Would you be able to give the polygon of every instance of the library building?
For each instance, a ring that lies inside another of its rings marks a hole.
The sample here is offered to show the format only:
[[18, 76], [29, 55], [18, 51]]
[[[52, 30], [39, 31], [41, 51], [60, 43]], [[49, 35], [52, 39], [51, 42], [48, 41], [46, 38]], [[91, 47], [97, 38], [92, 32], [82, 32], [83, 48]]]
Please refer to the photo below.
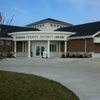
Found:
[[91, 58], [100, 57], [100, 21], [96, 22], [88, 23], [77, 25], [75, 25], [65, 22], [49, 18], [42, 20], [29, 24], [24, 27], [17, 26], [7, 25], [0, 24], [0, 53], [4, 52], [8, 52], [12, 53], [15, 57], [23, 56], [21, 57], [44, 57], [49, 58], [56, 57], [60, 57], [63, 55], [65, 55], [66, 57], [67, 54], [72, 55], [80, 54], [82, 55], [86, 54], [90, 55]]

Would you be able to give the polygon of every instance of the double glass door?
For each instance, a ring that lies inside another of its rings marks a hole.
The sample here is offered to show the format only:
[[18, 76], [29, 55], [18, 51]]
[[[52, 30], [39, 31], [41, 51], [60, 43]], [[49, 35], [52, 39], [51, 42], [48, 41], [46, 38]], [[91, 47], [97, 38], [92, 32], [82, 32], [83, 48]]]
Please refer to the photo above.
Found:
[[43, 56], [43, 51], [45, 51], [45, 47], [43, 46], [36, 46], [36, 56]]

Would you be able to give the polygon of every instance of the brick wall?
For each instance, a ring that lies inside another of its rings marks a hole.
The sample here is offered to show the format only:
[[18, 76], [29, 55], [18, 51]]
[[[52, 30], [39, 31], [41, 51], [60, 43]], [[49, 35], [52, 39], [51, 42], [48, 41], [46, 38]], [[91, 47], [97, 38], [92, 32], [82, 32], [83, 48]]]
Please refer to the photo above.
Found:
[[94, 52], [94, 45], [92, 37], [91, 39], [86, 39], [87, 47], [86, 45], [87, 50], [85, 51], [90, 52]]
[[16, 43], [17, 47], [17, 52], [22, 52], [22, 42], [17, 41]]
[[2, 45], [0, 45], [0, 52], [13, 52], [14, 50], [14, 45], [13, 41], [9, 41], [12, 43], [9, 45], [6, 44], [6, 40], [2, 40], [4, 41], [4, 44]]
[[[13, 41], [9, 41], [12, 43], [9, 45], [6, 44], [6, 40], [2, 40], [4, 41], [4, 44], [2, 45], [0, 45], [0, 52], [14, 52], [14, 42]], [[22, 42], [17, 42], [17, 52], [22, 52]]]
[[73, 39], [75, 40], [70, 40], [67, 42], [68, 48], [68, 52], [84, 52], [85, 50], [84, 45], [85, 47], [85, 43], [84, 39]]
[[100, 53], [100, 44], [99, 43], [95, 43], [94, 46], [94, 52], [96, 53]]
[[[94, 52], [96, 53], [100, 53], [100, 43], [94, 43]], [[100, 37], [100, 34], [99, 34], [94, 37]]]
[[61, 43], [61, 50], [59, 51], [64, 52], [64, 41], [59, 42]]
[[[73, 39], [75, 40], [70, 40], [67, 42], [68, 46], [67, 49], [68, 47], [68, 52], [85, 52], [85, 40], [83, 39]], [[94, 48], [93, 39], [86, 39], [86, 51], [89, 52], [93, 52], [94, 50]]]

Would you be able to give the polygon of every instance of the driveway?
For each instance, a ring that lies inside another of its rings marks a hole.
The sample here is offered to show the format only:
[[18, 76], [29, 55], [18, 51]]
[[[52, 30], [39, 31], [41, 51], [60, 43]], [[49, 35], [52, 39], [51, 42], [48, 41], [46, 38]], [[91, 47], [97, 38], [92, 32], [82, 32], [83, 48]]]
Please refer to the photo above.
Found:
[[68, 58], [54, 58], [50, 59], [34, 58], [17, 58], [13, 59], [10, 59], [4, 60], [0, 62], [0, 70], [4, 70], [11, 71], [27, 73], [33, 74], [45, 77], [59, 82], [70, 89], [71, 90], [81, 99], [79, 100], [100, 100], [100, 58], [91, 59], [91, 58], [76, 59]]

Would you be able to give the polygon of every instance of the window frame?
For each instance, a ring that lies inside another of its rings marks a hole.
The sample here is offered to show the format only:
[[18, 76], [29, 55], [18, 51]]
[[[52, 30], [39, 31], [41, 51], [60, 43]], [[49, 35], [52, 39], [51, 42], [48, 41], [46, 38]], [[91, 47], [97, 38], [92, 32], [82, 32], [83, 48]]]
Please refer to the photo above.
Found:
[[[0, 40], [0, 45], [4, 45], [4, 41], [3, 40]], [[1, 42], [2, 41], [2, 44]]]
[[55, 23], [54, 26], [55, 27], [56, 27]]
[[6, 45], [11, 45], [11, 41], [7, 40], [6, 43]]
[[50, 24], [51, 27], [54, 25]]
[[57, 52], [57, 45], [55, 44], [50, 44], [50, 52]]

